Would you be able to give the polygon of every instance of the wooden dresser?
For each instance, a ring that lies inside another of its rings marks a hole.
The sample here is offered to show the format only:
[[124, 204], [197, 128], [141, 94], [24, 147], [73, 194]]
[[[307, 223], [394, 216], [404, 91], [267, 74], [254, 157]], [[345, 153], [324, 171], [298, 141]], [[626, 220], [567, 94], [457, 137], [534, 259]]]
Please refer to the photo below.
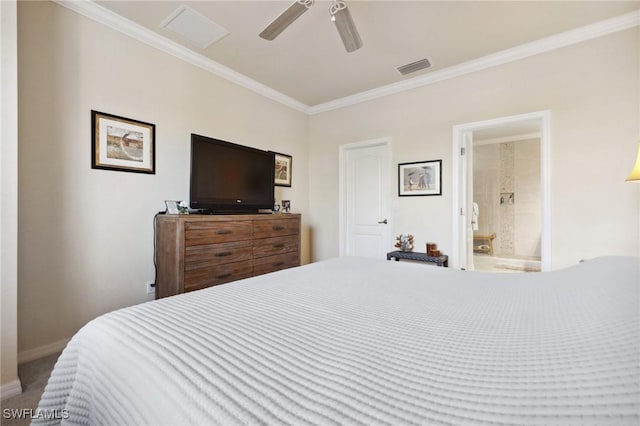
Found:
[[156, 298], [161, 298], [300, 265], [300, 226], [301, 218], [299, 214], [285, 214], [275, 215], [259, 214], [257, 215], [158, 215], [156, 222], [156, 265], [157, 271]]

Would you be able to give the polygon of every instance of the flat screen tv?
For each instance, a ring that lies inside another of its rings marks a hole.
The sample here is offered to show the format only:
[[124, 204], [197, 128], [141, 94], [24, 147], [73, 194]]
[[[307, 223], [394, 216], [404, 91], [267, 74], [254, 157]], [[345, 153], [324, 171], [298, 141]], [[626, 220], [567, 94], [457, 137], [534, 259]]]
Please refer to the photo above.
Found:
[[256, 212], [261, 209], [271, 209], [274, 204], [274, 153], [203, 136], [191, 134], [191, 143], [190, 207], [205, 213]]

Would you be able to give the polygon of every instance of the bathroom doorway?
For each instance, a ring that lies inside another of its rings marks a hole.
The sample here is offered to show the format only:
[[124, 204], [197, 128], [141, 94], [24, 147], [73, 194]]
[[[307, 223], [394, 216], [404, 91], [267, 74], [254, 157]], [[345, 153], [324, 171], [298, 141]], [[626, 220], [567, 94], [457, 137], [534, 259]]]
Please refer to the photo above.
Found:
[[472, 208], [473, 254], [473, 265], [475, 271], [506, 272], [541, 272], [541, 244], [542, 226], [540, 156], [540, 123], [538, 119], [472, 131], [473, 157], [473, 204]]
[[497, 272], [535, 272], [550, 269], [549, 142], [549, 112], [539, 112], [462, 125], [454, 127], [454, 147], [457, 159], [454, 163], [454, 211], [456, 215], [454, 222], [454, 257], [452, 266], [460, 269]]

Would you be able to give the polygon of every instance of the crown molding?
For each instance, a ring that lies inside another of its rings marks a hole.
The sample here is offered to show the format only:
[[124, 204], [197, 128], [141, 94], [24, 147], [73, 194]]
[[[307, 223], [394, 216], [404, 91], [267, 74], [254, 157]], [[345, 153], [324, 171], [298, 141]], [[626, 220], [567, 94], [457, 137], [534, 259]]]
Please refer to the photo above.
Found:
[[107, 9], [90, 0], [51, 0], [62, 6], [180, 59], [245, 88], [291, 108], [309, 115], [330, 111], [402, 92], [511, 62], [617, 32], [640, 26], [640, 9], [632, 12], [524, 44], [476, 59], [419, 76], [313, 106], [309, 106], [187, 48]]
[[311, 115], [337, 109], [409, 90], [467, 74], [504, 64], [554, 50], [635, 27], [640, 25], [640, 9], [632, 12], [592, 24], [527, 43], [473, 60], [432, 72], [400, 82], [394, 83], [310, 107], [307, 112]]
[[301, 112], [308, 114], [308, 106], [271, 88], [187, 48], [142, 26], [107, 9], [90, 0], [51, 0], [58, 4], [77, 13], [169, 54], [254, 92]]

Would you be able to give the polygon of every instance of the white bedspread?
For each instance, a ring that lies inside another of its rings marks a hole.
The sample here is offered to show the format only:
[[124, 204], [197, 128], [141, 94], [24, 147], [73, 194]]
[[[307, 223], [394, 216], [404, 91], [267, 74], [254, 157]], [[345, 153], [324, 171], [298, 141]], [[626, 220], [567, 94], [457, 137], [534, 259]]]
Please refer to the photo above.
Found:
[[[561, 271], [535, 274], [470, 273], [420, 264], [353, 258], [339, 258], [131, 307], [100, 316], [78, 332], [58, 360], [39, 407], [65, 413], [63, 423], [95, 425], [287, 424], [350, 425], [637, 425], [640, 421], [640, 371], [639, 260], [631, 258], [598, 258]], [[34, 424], [56, 423], [39, 418]]]

